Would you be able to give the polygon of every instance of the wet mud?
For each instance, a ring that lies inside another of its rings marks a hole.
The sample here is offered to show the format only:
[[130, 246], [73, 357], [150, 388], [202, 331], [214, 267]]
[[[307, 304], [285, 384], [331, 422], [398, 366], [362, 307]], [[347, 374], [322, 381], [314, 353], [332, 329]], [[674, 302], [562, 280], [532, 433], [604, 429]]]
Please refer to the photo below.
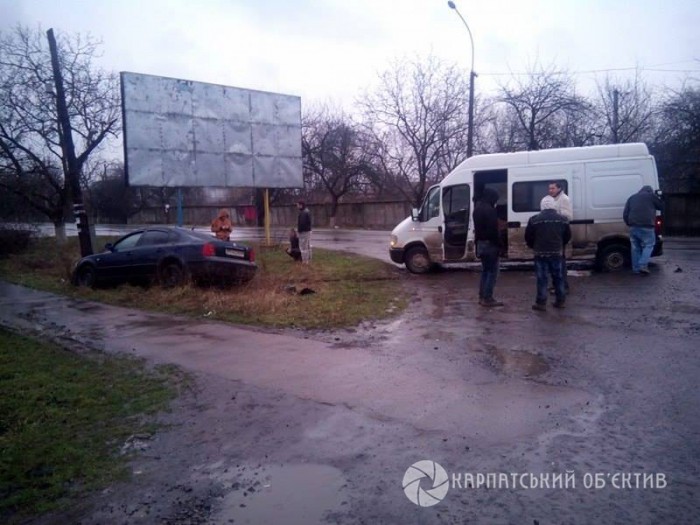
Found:
[[[405, 275], [404, 284], [412, 300], [403, 315], [385, 322], [367, 322], [348, 330], [303, 332], [254, 330], [79, 302], [1, 285], [0, 323], [111, 352], [143, 356], [151, 363], [174, 363], [194, 375], [194, 387], [174, 402], [171, 413], [160, 415], [161, 431], [138, 442], [130, 482], [118, 483], [63, 514], [38, 518], [35, 523], [528, 523], [690, 523], [698, 513], [698, 435], [700, 431], [700, 399], [695, 385], [698, 375], [700, 260], [681, 248], [659, 261], [648, 279], [626, 274], [594, 275], [581, 271], [570, 276], [572, 291], [565, 310], [531, 311], [536, 283], [531, 272], [502, 272], [495, 290], [503, 308], [485, 309], [477, 305], [478, 273], [452, 270], [426, 276]], [[408, 500], [401, 487], [402, 476], [412, 463], [425, 459], [437, 461], [450, 473], [577, 473], [579, 486], [568, 489], [450, 489], [444, 500], [434, 507], [420, 508]], [[664, 489], [618, 490], [609, 485], [594, 491], [581, 486], [584, 473], [631, 472], [664, 473], [670, 482]]]

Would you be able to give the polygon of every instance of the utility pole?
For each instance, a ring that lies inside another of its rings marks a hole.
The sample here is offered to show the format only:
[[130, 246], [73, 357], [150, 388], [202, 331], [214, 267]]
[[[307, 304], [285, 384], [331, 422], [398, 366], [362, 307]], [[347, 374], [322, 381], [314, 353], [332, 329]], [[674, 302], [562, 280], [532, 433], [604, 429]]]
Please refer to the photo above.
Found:
[[619, 91], [616, 87], [613, 91], [613, 104], [612, 127], [612, 140], [615, 145], [619, 142], [618, 134], [619, 118]]
[[455, 11], [462, 21], [468, 32], [471, 45], [471, 64], [469, 90], [468, 130], [467, 135], [467, 157], [471, 157], [473, 154], [473, 146], [474, 112], [474, 92], [475, 80], [478, 75], [474, 72], [474, 43], [471, 31], [466, 21], [457, 8], [455, 3], [451, 0], [448, 0], [448, 6]]
[[82, 194], [79, 177], [80, 171], [75, 153], [75, 149], [72, 137], [72, 130], [66, 100], [56, 41], [52, 28], [47, 31], [56, 92], [56, 102], [60, 142], [67, 169], [65, 174], [72, 198], [74, 214], [76, 218], [82, 258], [93, 253], [89, 229], [88, 217], [83, 205]]
[[478, 75], [472, 70], [470, 73], [469, 98], [468, 128], [467, 158], [473, 155], [474, 127], [474, 89], [475, 79]]

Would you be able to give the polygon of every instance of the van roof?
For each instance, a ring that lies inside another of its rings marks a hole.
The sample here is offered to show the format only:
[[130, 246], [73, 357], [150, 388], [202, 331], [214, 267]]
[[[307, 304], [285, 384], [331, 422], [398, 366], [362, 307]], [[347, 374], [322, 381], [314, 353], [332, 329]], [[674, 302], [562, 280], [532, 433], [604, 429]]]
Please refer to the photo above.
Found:
[[621, 157], [645, 157], [650, 154], [645, 143], [620, 144], [565, 148], [504, 153], [484, 154], [471, 157], [462, 162], [454, 171], [481, 169], [495, 169], [518, 165], [526, 165], [562, 162], [570, 162]]

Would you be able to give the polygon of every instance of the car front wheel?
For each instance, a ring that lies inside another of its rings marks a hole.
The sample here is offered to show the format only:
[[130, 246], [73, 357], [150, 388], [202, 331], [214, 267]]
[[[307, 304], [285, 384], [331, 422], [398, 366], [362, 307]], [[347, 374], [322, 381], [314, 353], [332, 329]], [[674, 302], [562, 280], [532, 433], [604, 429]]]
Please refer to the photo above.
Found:
[[77, 274], [76, 284], [81, 287], [94, 288], [96, 281], [96, 272], [94, 267], [88, 265], [84, 265], [78, 269]]

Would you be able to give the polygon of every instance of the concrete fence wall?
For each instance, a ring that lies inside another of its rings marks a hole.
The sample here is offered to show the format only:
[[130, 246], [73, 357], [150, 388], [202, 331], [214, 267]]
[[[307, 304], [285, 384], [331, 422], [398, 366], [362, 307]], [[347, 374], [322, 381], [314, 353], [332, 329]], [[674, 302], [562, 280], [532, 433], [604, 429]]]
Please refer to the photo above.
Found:
[[[389, 230], [410, 214], [410, 204], [402, 201], [387, 201], [385, 202], [343, 203], [338, 206], [335, 226], [349, 228], [361, 228], [383, 230]], [[700, 235], [700, 194], [665, 194], [664, 230], [667, 235]], [[210, 206], [184, 207], [184, 223], [189, 224], [209, 224], [216, 215], [219, 207]], [[271, 226], [288, 227], [296, 226], [297, 210], [295, 204], [271, 207]], [[129, 219], [129, 223], [136, 224], [166, 223], [165, 210], [152, 208], [143, 210]], [[309, 204], [315, 227], [331, 227], [330, 214], [331, 204]], [[253, 225], [250, 215], [246, 213], [246, 206], [229, 209], [236, 225]], [[168, 222], [172, 224], [176, 222], [176, 208], [170, 208]]]
[[[331, 204], [308, 204], [315, 227], [329, 227], [336, 226], [344, 228], [359, 228], [383, 230], [391, 229], [410, 214], [411, 205], [403, 201], [388, 201], [384, 202], [344, 203], [338, 204], [335, 225], [331, 224]], [[129, 218], [129, 224], [137, 224], [176, 223], [177, 210], [172, 206], [167, 218], [163, 209], [159, 208], [150, 208], [142, 210]], [[208, 206], [197, 206], [193, 207], [185, 206], [183, 210], [184, 223], [201, 225], [210, 223], [217, 214], [220, 207]], [[298, 213], [296, 205], [271, 206], [271, 226], [289, 227], [296, 226]], [[246, 206], [228, 208], [235, 224], [244, 225], [253, 225], [250, 216], [246, 212]]]
[[700, 194], [664, 194], [665, 207], [664, 214], [664, 233], [668, 235], [690, 235], [695, 236], [700, 235]]

